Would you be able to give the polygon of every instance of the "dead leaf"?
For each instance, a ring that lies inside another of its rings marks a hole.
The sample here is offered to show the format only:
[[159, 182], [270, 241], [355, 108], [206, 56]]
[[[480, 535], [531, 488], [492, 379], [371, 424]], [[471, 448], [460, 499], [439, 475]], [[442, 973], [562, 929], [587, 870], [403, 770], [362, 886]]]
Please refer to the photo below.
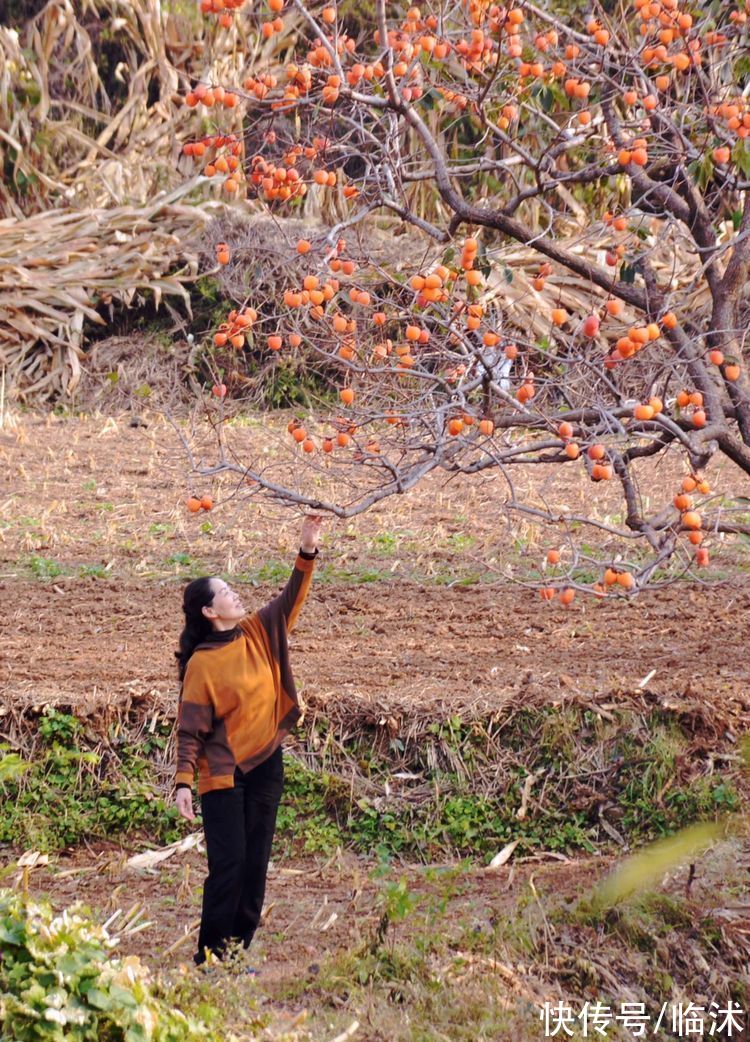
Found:
[[521, 840], [516, 839], [507, 844], [500, 852], [494, 856], [487, 867], [488, 870], [496, 870], [508, 862], [514, 851]]

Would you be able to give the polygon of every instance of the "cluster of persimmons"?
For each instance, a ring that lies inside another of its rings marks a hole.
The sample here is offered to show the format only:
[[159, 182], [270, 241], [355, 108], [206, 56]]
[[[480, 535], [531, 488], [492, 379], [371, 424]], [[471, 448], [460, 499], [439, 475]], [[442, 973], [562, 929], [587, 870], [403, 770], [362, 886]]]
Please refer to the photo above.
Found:
[[[219, 181], [230, 197], [244, 193], [284, 212], [293, 212], [308, 192], [333, 193], [355, 206], [373, 184], [346, 175], [337, 157], [335, 113], [369, 127], [369, 100], [393, 104], [396, 112], [428, 104], [451, 118], [471, 120], [483, 108], [498, 134], [514, 140], [524, 111], [544, 97], [594, 150], [605, 177], [638, 179], [664, 154], [666, 138], [657, 131], [659, 113], [688, 107], [695, 118], [690, 134], [723, 177], [742, 162], [744, 139], [750, 136], [750, 100], [738, 84], [696, 92], [691, 87], [702, 68], [725, 53], [730, 33], [748, 22], [748, 0], [728, 12], [721, 29], [687, 10], [685, 0], [632, 0], [630, 10], [607, 22], [594, 16], [569, 29], [521, 5], [465, 0], [446, 18], [414, 4], [399, 17], [390, 9], [387, 36], [351, 37], [335, 3], [307, 12], [310, 32], [299, 31], [297, 51], [284, 50], [284, 62], [240, 78], [238, 86], [198, 83], [184, 95], [184, 104], [210, 118], [221, 110], [236, 132], [208, 134], [184, 144], [183, 153], [199, 162], [203, 176]], [[524, 427], [551, 435], [559, 460], [580, 460], [592, 482], [610, 481], [616, 475], [617, 457], [586, 423], [549, 406], [551, 377], [532, 372], [534, 345], [506, 332], [484, 293], [492, 259], [475, 233], [435, 262], [418, 268], [405, 285], [414, 296], [377, 297], [368, 277], [348, 255], [344, 239], [296, 242], [297, 264], [272, 307], [237, 307], [212, 334], [217, 350], [288, 352], [313, 348], [341, 367], [338, 397], [344, 412], [319, 433], [297, 419], [289, 423], [288, 435], [306, 456], [347, 451], [357, 461], [383, 465], [388, 446], [377, 435], [380, 423], [406, 430], [410, 423], [410, 393], [428, 386], [414, 377], [428, 376], [445, 391], [499, 358], [511, 363], [510, 389], [503, 404], [527, 420]], [[624, 321], [625, 304], [616, 291], [620, 266], [637, 255], [644, 232], [643, 214], [622, 212], [620, 203], [602, 215], [602, 225], [611, 235], [603, 261], [612, 274], [612, 291], [598, 296], [588, 315], [540, 302], [549, 320], [549, 340], [577, 346], [588, 362], [600, 346], [599, 364], [607, 371], [655, 356], [682, 326], [679, 304], [635, 321]], [[698, 430], [712, 420], [701, 392], [687, 387], [667, 400], [649, 392], [619, 413], [633, 438], [657, 432], [666, 416]], [[252, 6], [239, 0], [201, 0], [201, 9], [227, 29], [241, 16], [265, 39], [284, 31], [300, 13], [297, 5], [278, 0]], [[502, 434], [487, 395], [448, 409], [439, 435], [473, 447]], [[708, 563], [702, 518], [690, 496], [710, 491], [700, 475], [689, 474], [674, 499], [678, 531], [686, 533], [699, 566]], [[739, 361], [714, 347], [704, 357], [730, 385], [742, 377]], [[637, 579], [627, 569], [608, 568], [594, 592], [635, 588]], [[246, 157], [240, 126], [247, 114], [264, 128]], [[533, 272], [532, 290], [540, 295], [556, 271], [547, 259]], [[597, 72], [612, 55], [624, 55], [619, 74], [597, 79]], [[297, 125], [298, 141], [274, 130], [276, 116]], [[216, 246], [216, 264], [232, 264], [231, 246], [223, 241]], [[575, 591], [569, 585], [558, 592], [563, 603], [571, 603]], [[216, 383], [212, 394], [223, 400], [227, 385]], [[541, 590], [546, 601], [557, 596], [558, 586]], [[547, 563], [556, 568], [560, 551], [552, 550]], [[607, 91], [611, 114], [605, 113], [601, 95]], [[319, 127], [309, 116], [319, 111]]]

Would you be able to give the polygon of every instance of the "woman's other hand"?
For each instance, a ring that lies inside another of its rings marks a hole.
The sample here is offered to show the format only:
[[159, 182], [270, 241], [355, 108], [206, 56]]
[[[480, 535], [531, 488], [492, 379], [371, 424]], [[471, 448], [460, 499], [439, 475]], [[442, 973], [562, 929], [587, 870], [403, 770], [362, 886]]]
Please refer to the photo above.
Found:
[[193, 806], [192, 790], [186, 787], [181, 787], [176, 791], [175, 802], [176, 806], [181, 816], [189, 821], [193, 821], [195, 817]]
[[300, 542], [301, 548], [308, 553], [313, 553], [317, 548], [320, 532], [320, 527], [323, 519], [323, 515], [317, 514], [311, 514], [306, 516], [303, 522], [301, 531]]

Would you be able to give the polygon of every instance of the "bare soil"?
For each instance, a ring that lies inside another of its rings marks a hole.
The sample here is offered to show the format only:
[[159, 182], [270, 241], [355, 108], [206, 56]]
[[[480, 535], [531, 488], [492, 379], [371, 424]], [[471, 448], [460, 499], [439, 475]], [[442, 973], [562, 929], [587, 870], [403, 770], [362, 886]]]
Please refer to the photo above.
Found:
[[[140, 932], [122, 937], [122, 951], [164, 965], [191, 962], [200, 910], [200, 890], [206, 870], [204, 854], [197, 850], [180, 853], [154, 869], [130, 869], [125, 863], [129, 853], [116, 844], [101, 844], [52, 858], [50, 865], [33, 870], [32, 886], [63, 905], [79, 899], [100, 914], [142, 906], [142, 919], [153, 924]], [[373, 864], [344, 851], [333, 858], [271, 862], [263, 921], [253, 948], [255, 959], [265, 964], [264, 981], [280, 979], [352, 943], [356, 938], [374, 932], [380, 913], [375, 904], [376, 885], [370, 877]], [[514, 866], [513, 873], [468, 867], [460, 869], [460, 894], [453, 899], [451, 915], [455, 926], [487, 923], [509, 911], [532, 874], [540, 892], [564, 893], [573, 899], [604, 872], [613, 859], [602, 857], [562, 860], [541, 857], [525, 859]], [[425, 881], [425, 868], [400, 864], [393, 872], [423, 892], [440, 884]]]
[[[579, 596], [572, 606], [544, 605], [522, 579], [539, 575], [547, 548], [564, 543], [560, 533], [506, 518], [500, 505], [502, 482], [500, 477], [432, 476], [406, 497], [394, 497], [351, 522], [326, 519], [316, 582], [293, 638], [295, 674], [300, 688], [320, 702], [342, 694], [386, 705], [469, 704], [477, 697], [501, 700], [532, 688], [554, 700], [561, 691], [603, 694], [632, 689], [650, 672], [649, 689], [663, 696], [689, 691], [746, 707], [750, 665], [741, 651], [750, 596], [749, 557], [743, 542], [714, 540], [713, 563], [701, 583], [679, 583], [632, 598]], [[242, 588], [248, 610], [278, 592], [297, 550], [301, 511], [264, 505], [233, 493], [230, 483], [214, 482], [215, 510], [189, 515], [183, 503], [192, 478], [174, 429], [153, 416], [146, 427], [129, 427], [127, 414], [113, 418], [22, 417], [14, 429], [0, 431], [0, 571], [6, 622], [3, 656], [6, 694], [22, 701], [111, 699], [153, 691], [168, 700], [176, 695], [173, 653], [181, 624], [181, 589], [189, 575], [222, 572]], [[530, 493], [559, 504], [572, 495], [594, 496], [598, 511], [607, 511], [614, 490], [580, 489], [555, 471], [542, 476]], [[261, 427], [235, 429], [239, 444], [274, 448], [285, 433], [286, 417], [277, 415]], [[275, 561], [279, 578], [263, 582], [261, 568]], [[735, 477], [725, 469], [710, 479], [718, 486]], [[664, 474], [650, 475], [658, 489]]]

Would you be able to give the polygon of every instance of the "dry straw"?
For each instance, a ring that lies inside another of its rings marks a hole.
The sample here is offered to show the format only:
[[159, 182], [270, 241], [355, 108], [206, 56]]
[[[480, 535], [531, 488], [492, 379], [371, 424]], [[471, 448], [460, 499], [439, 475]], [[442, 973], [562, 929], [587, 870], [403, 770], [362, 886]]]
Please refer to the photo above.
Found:
[[197, 263], [186, 254], [185, 245], [209, 218], [206, 209], [178, 203], [182, 190], [149, 207], [118, 207], [107, 210], [40, 214], [21, 222], [11, 218], [0, 222], [0, 364], [7, 369], [11, 383], [27, 398], [47, 399], [62, 392], [72, 393], [79, 382], [85, 322], [104, 327], [106, 322], [98, 308], [116, 301], [127, 306], [138, 302], [146, 292], [152, 293], [157, 304], [167, 296], [179, 297], [190, 311], [190, 297], [185, 285], [197, 274]]
[[[216, 189], [196, 173], [180, 147], [196, 133], [195, 115], [181, 103], [185, 92], [198, 81], [235, 85], [254, 68], [284, 64], [296, 22], [292, 16], [282, 37], [252, 46], [238, 24], [228, 31], [227, 46], [213, 47], [196, 4], [162, 6], [159, 0], [53, 0], [21, 30], [0, 26], [0, 163], [10, 175], [0, 190], [0, 326], [0, 366], [6, 373], [5, 399], [44, 402], [75, 391], [80, 379], [89, 329], [105, 326], [114, 305], [137, 306], [151, 295], [157, 301], [179, 298], [190, 315], [189, 283], [198, 275], [201, 238], [212, 217], [220, 217], [225, 239], [234, 243], [238, 212], [209, 197]], [[350, 208], [338, 191], [323, 193], [312, 186], [297, 220], [259, 215], [263, 205], [251, 199], [240, 210], [291, 241], [300, 228], [341, 229], [365, 258], [377, 254], [362, 272], [365, 282], [403, 273], [405, 265], [437, 260], [442, 248], [381, 213], [352, 224]], [[486, 295], [510, 329], [535, 340], [550, 332], [550, 309], [563, 306], [573, 317], [585, 313], [602, 294], [570, 275], [554, 275], [539, 293], [531, 285], [539, 259], [533, 248], [510, 244], [495, 255]], [[693, 314], [707, 306], [706, 289], [692, 257], [663, 242], [662, 255], [679, 258], [669, 270], [654, 257], [660, 278], [680, 289]], [[603, 252], [612, 237], [603, 227], [601, 240], [593, 243], [586, 213], [571, 205], [557, 230], [569, 249]], [[244, 243], [243, 258], [256, 272], [261, 286], [278, 273], [261, 235]], [[448, 218], [433, 185], [423, 182], [411, 202], [419, 215], [445, 225]], [[221, 131], [243, 132], [238, 108], [220, 116]], [[244, 287], [227, 285], [231, 296]], [[636, 318], [625, 312], [624, 323]]]

